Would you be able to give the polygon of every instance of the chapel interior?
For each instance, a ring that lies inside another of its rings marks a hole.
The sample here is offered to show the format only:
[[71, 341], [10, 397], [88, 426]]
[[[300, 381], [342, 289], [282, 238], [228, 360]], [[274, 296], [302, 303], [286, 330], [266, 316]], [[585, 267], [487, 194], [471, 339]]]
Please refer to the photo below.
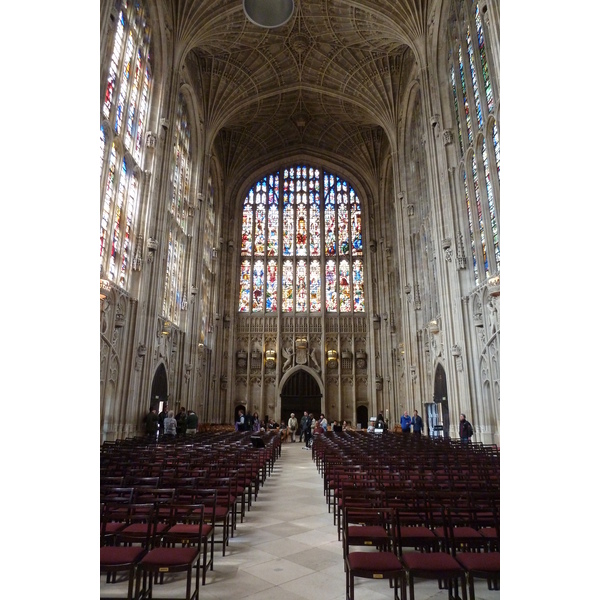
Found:
[[497, 0], [302, 0], [260, 3], [233, 0], [102, 0], [100, 9], [100, 443], [131, 438], [144, 434], [144, 418], [150, 407], [195, 410], [201, 424], [232, 424], [239, 410], [281, 421], [306, 409], [365, 429], [371, 416], [382, 414], [393, 431], [404, 412], [421, 414], [427, 437], [457, 438], [460, 413], [472, 423], [475, 442], [500, 445], [500, 15]]
[[[101, 598], [143, 598], [154, 581], [152, 598], [378, 600], [408, 591], [417, 600], [450, 598], [499, 599], [500, 315], [500, 6], [495, 0], [100, 0], [100, 368]], [[401, 485], [447, 516], [449, 498], [465, 494], [488, 518], [473, 547], [498, 563], [496, 571], [482, 577], [464, 565], [450, 577], [427, 577], [404, 556], [390, 556], [380, 538], [364, 560], [403, 564], [388, 581], [375, 568], [364, 579], [346, 547], [351, 500], [341, 481], [350, 473], [353, 487], [378, 485], [379, 511], [400, 527], [399, 497], [387, 493]], [[175, 518], [155, 549], [151, 544], [114, 577], [114, 554], [137, 551], [119, 548], [130, 525], [106, 515], [125, 492], [152, 499], [158, 516], [163, 492], [186, 499], [189, 479], [195, 500], [214, 487], [231, 501], [226, 520], [200, 519], [212, 532], [210, 552], [196, 555], [187, 588], [185, 572], [174, 574], [155, 555], [168, 556], [167, 533], [183, 524]], [[351, 425], [347, 431], [316, 434], [311, 447], [292, 441], [288, 431], [263, 431], [259, 437], [233, 429], [239, 413], [281, 423], [305, 411]], [[198, 428], [171, 439], [144, 430], [147, 414], [166, 410], [196, 412]], [[423, 434], [400, 432], [402, 416], [417, 412], [423, 419]], [[473, 425], [469, 444], [459, 441], [461, 414]], [[386, 421], [386, 434], [365, 431], [379, 414]]]

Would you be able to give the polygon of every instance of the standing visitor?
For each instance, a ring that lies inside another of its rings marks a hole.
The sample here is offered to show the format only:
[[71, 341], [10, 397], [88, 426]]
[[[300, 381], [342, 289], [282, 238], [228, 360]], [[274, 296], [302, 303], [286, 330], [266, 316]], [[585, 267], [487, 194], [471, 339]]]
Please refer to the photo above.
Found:
[[291, 413], [290, 417], [288, 421], [288, 427], [290, 434], [292, 443], [295, 443], [295, 434], [298, 427], [298, 422], [296, 418], [294, 413]]
[[186, 434], [194, 434], [197, 432], [198, 424], [199, 420], [197, 415], [194, 411], [190, 409], [187, 414], [186, 425]]
[[411, 422], [412, 424], [411, 418], [408, 413], [408, 411], [404, 411], [404, 413], [401, 418], [401, 429], [403, 433], [410, 433], [411, 429]]
[[414, 413], [412, 420], [413, 432], [417, 437], [420, 437], [423, 429], [423, 422], [421, 416], [419, 415], [417, 410], [415, 410]]
[[466, 419], [466, 415], [461, 413], [460, 417], [459, 428], [459, 435], [462, 443], [469, 443], [471, 438], [473, 434], [473, 429], [471, 423]]

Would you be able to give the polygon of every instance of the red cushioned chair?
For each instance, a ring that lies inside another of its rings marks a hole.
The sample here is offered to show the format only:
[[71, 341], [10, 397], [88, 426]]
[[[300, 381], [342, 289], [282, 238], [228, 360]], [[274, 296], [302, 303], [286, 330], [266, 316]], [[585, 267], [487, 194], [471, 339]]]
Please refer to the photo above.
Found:
[[[448, 600], [458, 597], [458, 593], [453, 594], [453, 589], [457, 590], [460, 581], [462, 593], [461, 598], [466, 599], [466, 579], [465, 570], [453, 555], [451, 549], [447, 547], [443, 549], [426, 552], [414, 551], [406, 552], [402, 550], [405, 545], [402, 539], [402, 529], [399, 525], [397, 529], [398, 534], [397, 547], [405, 572], [404, 585], [409, 587], [410, 600], [414, 600], [414, 589], [415, 577], [430, 579], [446, 582], [446, 586], [448, 590]], [[401, 509], [396, 508], [396, 522], [400, 523], [400, 515], [398, 514]], [[453, 539], [446, 531], [445, 539]], [[405, 589], [402, 594], [405, 598]]]
[[[385, 579], [389, 581], [394, 590], [394, 600], [399, 600], [398, 591], [402, 580], [402, 592], [405, 588], [403, 566], [396, 554], [396, 546], [393, 532], [395, 528], [393, 522], [391, 509], [371, 509], [372, 517], [365, 519], [364, 530], [362, 536], [357, 530], [353, 533], [349, 532], [351, 517], [344, 519], [343, 530], [346, 582], [346, 600], [354, 600], [354, 581], [355, 577], [378, 580]], [[350, 551], [350, 544], [364, 544], [370, 540], [374, 547], [369, 551]], [[362, 509], [364, 519], [369, 509]], [[380, 522], [376, 525], [372, 525], [376, 520]]]
[[[127, 572], [128, 588], [126, 600], [132, 600], [133, 584], [136, 566], [149, 549], [154, 533], [155, 520], [153, 516], [153, 504], [139, 505], [130, 504], [128, 519], [140, 519], [140, 515], [144, 514], [145, 535], [138, 538], [135, 545], [120, 545], [117, 531], [114, 545], [105, 545], [100, 547], [100, 572], [107, 574], [107, 583], [115, 583], [117, 572]], [[110, 518], [108, 511], [102, 520]]]
[[[206, 553], [206, 538], [203, 539], [202, 527], [204, 522], [204, 506], [200, 504], [184, 506], [174, 504], [172, 513], [173, 521], [162, 535], [159, 544], [148, 551], [137, 564], [136, 585], [135, 590], [136, 598], [141, 597], [151, 599], [154, 580], [156, 576], [182, 572], [186, 572], [186, 591], [185, 600], [193, 600], [198, 598], [202, 555]], [[195, 586], [192, 594], [192, 576], [195, 570]]]

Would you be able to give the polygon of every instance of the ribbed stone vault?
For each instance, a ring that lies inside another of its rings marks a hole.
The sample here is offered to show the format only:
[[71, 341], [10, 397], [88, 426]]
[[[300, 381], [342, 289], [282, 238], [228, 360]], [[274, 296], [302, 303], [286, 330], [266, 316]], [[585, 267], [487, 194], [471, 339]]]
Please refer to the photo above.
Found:
[[241, 0], [183, 0], [173, 2], [172, 25], [177, 49], [181, 57], [185, 81], [194, 87], [202, 103], [200, 119], [221, 160], [226, 173], [239, 173], [250, 170], [258, 157], [264, 162], [284, 156], [306, 153], [342, 158], [364, 173], [372, 172], [379, 147], [386, 140], [393, 145], [401, 106], [408, 83], [417, 76], [414, 49], [427, 30], [429, 0], [379, 0], [350, 2], [342, 0], [296, 0], [293, 18], [280, 28], [266, 29], [253, 24], [245, 16]]

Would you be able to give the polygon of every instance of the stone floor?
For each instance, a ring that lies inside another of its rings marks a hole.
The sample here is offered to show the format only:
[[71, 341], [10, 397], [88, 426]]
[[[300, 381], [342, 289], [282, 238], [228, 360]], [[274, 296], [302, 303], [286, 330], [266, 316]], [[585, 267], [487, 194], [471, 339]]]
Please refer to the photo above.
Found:
[[[333, 515], [328, 512], [323, 490], [323, 482], [309, 451], [304, 450], [301, 443], [285, 443], [282, 448], [282, 457], [277, 461], [273, 474], [269, 477], [243, 523], [239, 523], [224, 558], [218, 546], [215, 551], [215, 568], [207, 574], [206, 585], [200, 588], [200, 599], [221, 600], [302, 600], [345, 600], [345, 578], [342, 557], [342, 545], [337, 536], [337, 530], [333, 523]], [[389, 600], [394, 597], [387, 581], [355, 579], [355, 600]], [[185, 575], [173, 576], [162, 584], [153, 587], [153, 598], [185, 597]], [[436, 581], [418, 580], [415, 587], [415, 600], [448, 599], [448, 591], [439, 589]], [[102, 576], [100, 582], [101, 597], [125, 597], [126, 583], [107, 584]], [[485, 581], [475, 581], [476, 600], [499, 600], [501, 592], [488, 590]]]

